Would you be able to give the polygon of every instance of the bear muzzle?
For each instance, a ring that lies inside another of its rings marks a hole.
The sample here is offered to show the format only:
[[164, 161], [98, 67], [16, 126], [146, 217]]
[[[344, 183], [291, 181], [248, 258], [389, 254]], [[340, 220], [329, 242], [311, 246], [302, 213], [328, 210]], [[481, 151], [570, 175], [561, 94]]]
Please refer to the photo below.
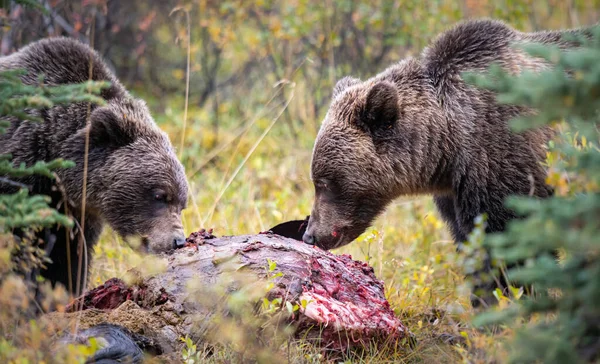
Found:
[[173, 239], [173, 249], [177, 249], [181, 248], [185, 246], [186, 240], [184, 236], [182, 235], [180, 236], [178, 236]]

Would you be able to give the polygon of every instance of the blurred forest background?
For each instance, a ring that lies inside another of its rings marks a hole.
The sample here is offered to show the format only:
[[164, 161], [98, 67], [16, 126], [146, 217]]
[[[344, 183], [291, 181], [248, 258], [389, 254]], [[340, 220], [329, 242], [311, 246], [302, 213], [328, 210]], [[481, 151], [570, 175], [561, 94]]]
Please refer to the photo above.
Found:
[[[188, 234], [201, 228], [214, 228], [217, 235], [257, 233], [284, 221], [303, 218], [309, 214], [314, 194], [309, 172], [312, 146], [336, 81], [347, 74], [366, 79], [407, 56], [416, 56], [438, 34], [462, 19], [491, 16], [524, 31], [577, 27], [594, 24], [600, 17], [600, 0], [428, 0], [346, 0], [232, 1], [196, 0], [192, 1], [40, 0], [46, 12], [35, 11], [5, 0], [0, 8], [0, 53], [4, 56], [35, 40], [53, 36], [71, 36], [91, 45], [105, 58], [125, 86], [148, 103], [156, 121], [169, 134], [185, 166], [192, 190], [189, 207], [185, 212], [185, 229]], [[338, 250], [370, 263], [384, 282], [391, 304], [420, 339], [419, 359], [440, 362], [458, 360], [462, 352], [452, 345], [440, 345], [439, 335], [449, 332], [477, 347], [496, 348], [499, 343], [492, 337], [474, 332], [466, 334], [458, 323], [471, 310], [452, 242], [429, 197], [400, 198], [356, 243]], [[90, 285], [94, 285], [121, 274], [144, 260], [107, 228], [97, 249]]]
[[360, 1], [353, 0], [235, 1], [180, 1], [42, 0], [48, 14], [26, 10], [20, 5], [12, 6], [9, 17], [3, 17], [0, 54], [5, 55], [34, 40], [52, 36], [70, 36], [92, 44], [110, 64], [125, 85], [147, 99], [160, 122], [164, 122], [175, 140], [181, 139], [182, 119], [168, 114], [183, 107], [188, 50], [190, 55], [189, 110], [189, 127], [203, 130], [199, 135], [186, 135], [183, 156], [194, 171], [200, 156], [228, 140], [227, 131], [256, 116], [258, 110], [289, 100], [293, 90], [294, 97], [281, 116], [278, 127], [289, 139], [288, 147], [305, 146], [304, 139], [310, 142], [328, 105], [332, 87], [338, 78], [350, 74], [364, 78], [371, 76], [404, 57], [418, 54], [434, 36], [459, 20], [474, 17], [491, 17], [504, 20], [522, 31], [576, 27], [594, 23], [599, 17], [599, 1], [589, 0], [428, 1], [390, 0]]

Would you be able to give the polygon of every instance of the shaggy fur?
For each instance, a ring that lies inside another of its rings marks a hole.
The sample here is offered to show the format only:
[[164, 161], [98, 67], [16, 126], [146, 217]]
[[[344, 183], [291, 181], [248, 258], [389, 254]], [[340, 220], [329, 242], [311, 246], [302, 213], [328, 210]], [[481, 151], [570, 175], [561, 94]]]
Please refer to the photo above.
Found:
[[336, 248], [351, 242], [364, 231], [392, 200], [402, 195], [417, 194], [430, 194], [457, 243], [465, 241], [477, 215], [488, 213], [487, 232], [502, 231], [515, 214], [503, 205], [507, 195], [532, 195], [542, 198], [552, 195], [552, 189], [545, 184], [546, 173], [540, 162], [545, 158], [545, 145], [553, 135], [552, 129], [544, 128], [518, 133], [509, 130], [508, 120], [527, 111], [517, 106], [497, 104], [493, 93], [464, 83], [460, 74], [466, 71], [485, 71], [493, 62], [514, 73], [526, 70], [539, 71], [549, 66], [545, 61], [532, 57], [511, 45], [535, 42], [555, 44], [565, 49], [575, 45], [561, 39], [562, 31], [527, 33], [517, 32], [499, 21], [477, 20], [462, 23], [440, 35], [419, 57], [404, 60], [365, 81], [346, 76], [335, 86], [331, 105], [319, 131], [313, 150], [311, 174], [317, 192], [304, 241], [326, 249]]
[[[101, 96], [108, 102], [103, 107], [91, 106], [85, 224], [83, 234], [87, 249], [86, 262], [90, 262], [93, 248], [101, 233], [105, 221], [124, 238], [140, 237], [148, 252], [161, 252], [185, 241], [180, 212], [186, 207], [188, 187], [182, 165], [178, 160], [167, 135], [158, 128], [143, 101], [132, 98], [95, 52], [84, 44], [65, 38], [53, 38], [36, 42], [9, 56], [0, 59], [0, 71], [21, 68], [29, 73], [22, 78], [25, 84], [37, 84], [39, 75], [44, 75], [44, 85], [58, 85], [84, 82], [88, 80], [90, 63], [93, 65], [91, 79], [111, 81], [111, 87], [103, 91]], [[70, 213], [76, 221], [76, 226], [70, 233], [59, 227], [44, 230], [40, 236], [53, 263], [41, 274], [52, 282], [75, 288], [78, 262], [77, 243], [81, 235], [79, 228], [81, 215], [86, 124], [88, 113], [88, 103], [73, 103], [39, 110], [29, 112], [42, 117], [43, 123], [10, 119], [11, 125], [6, 134], [0, 136], [0, 154], [11, 153], [14, 165], [31, 165], [36, 161], [49, 161], [60, 157], [75, 162], [75, 167], [56, 172], [65, 197], [48, 178], [38, 176], [25, 178], [17, 181], [33, 187], [31, 192], [51, 196], [53, 205], [64, 211], [66, 196]], [[0, 183], [0, 193], [14, 193], [14, 187]], [[68, 274], [67, 241], [70, 241], [71, 278]]]

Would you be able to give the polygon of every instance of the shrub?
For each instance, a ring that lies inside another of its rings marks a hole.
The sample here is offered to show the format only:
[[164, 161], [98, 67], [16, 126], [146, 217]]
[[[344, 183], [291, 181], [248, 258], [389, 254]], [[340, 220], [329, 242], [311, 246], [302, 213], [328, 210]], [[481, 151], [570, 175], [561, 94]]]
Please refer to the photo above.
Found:
[[528, 325], [518, 328], [508, 347], [513, 354], [507, 360], [514, 362], [570, 363], [597, 360], [600, 347], [600, 196], [600, 150], [598, 146], [598, 128], [600, 100], [600, 27], [590, 28], [590, 37], [572, 37], [582, 46], [569, 52], [556, 47], [536, 44], [527, 46], [525, 50], [552, 63], [554, 67], [537, 74], [525, 73], [519, 76], [512, 76], [493, 66], [488, 75], [472, 75], [468, 78], [474, 83], [497, 92], [499, 102], [522, 105], [535, 108], [536, 114], [513, 120], [512, 127], [517, 131], [548, 124], [554, 125], [559, 132], [557, 138], [549, 144], [546, 161], [549, 172], [547, 180], [556, 189], [553, 197], [543, 200], [525, 197], [513, 197], [507, 200], [507, 206], [524, 215], [523, 219], [512, 222], [504, 233], [487, 235], [486, 244], [492, 251], [494, 257], [508, 263], [525, 260], [525, 265], [507, 271], [512, 282], [534, 287], [535, 294], [521, 299], [507, 308], [488, 312], [477, 317], [475, 324], [506, 323], [515, 318], [526, 321]]

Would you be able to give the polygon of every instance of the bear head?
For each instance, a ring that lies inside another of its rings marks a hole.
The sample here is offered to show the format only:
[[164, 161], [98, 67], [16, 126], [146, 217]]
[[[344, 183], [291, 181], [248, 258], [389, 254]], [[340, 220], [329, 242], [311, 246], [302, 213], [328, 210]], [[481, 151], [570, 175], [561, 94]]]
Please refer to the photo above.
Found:
[[348, 244], [365, 231], [392, 200], [401, 195], [423, 193], [434, 188], [430, 182], [432, 172], [426, 160], [429, 156], [427, 130], [432, 120], [440, 120], [441, 113], [433, 95], [433, 88], [427, 83], [421, 65], [414, 59], [408, 59], [365, 81], [350, 77], [343, 78], [335, 85], [331, 104], [318, 133], [314, 146], [311, 164], [311, 177], [315, 190], [315, 199], [306, 232], [302, 239], [309, 244], [315, 244], [324, 249], [332, 249]]
[[[68, 154], [76, 163], [76, 168], [64, 170], [68, 174], [67, 184], [81, 183], [83, 171], [85, 150], [85, 138], [89, 135], [87, 179], [87, 211], [98, 216], [107, 223], [121, 236], [131, 242], [135, 240], [141, 242], [141, 248], [150, 253], [158, 253], [182, 246], [186, 242], [182, 222], [182, 211], [187, 205], [188, 186], [183, 166], [178, 159], [168, 137], [154, 122], [147, 107], [143, 101], [126, 97], [112, 100], [107, 105], [96, 108], [91, 114], [89, 126], [79, 130], [68, 145], [72, 146]], [[73, 186], [72, 191], [81, 190], [81, 186]]]

